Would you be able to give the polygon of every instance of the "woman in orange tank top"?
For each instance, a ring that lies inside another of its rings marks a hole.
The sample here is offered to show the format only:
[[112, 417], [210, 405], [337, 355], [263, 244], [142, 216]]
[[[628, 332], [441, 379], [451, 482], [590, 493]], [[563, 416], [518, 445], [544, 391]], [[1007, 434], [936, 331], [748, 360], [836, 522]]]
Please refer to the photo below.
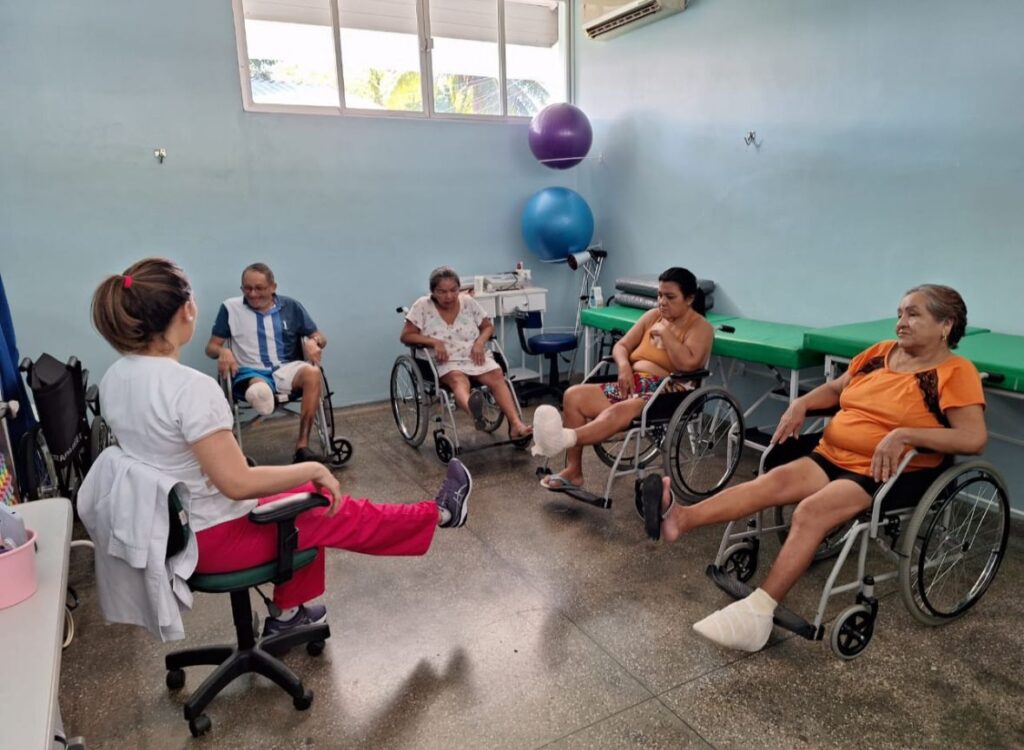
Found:
[[659, 275], [658, 307], [645, 313], [614, 346], [613, 354], [618, 370], [617, 382], [609, 384], [582, 384], [573, 386], [566, 391], [563, 403], [564, 417], [551, 405], [537, 407], [534, 416], [534, 454], [548, 456], [566, 451], [566, 467], [560, 473], [544, 477], [541, 483], [547, 490], [560, 491], [579, 487], [583, 484], [582, 446], [600, 443], [626, 428], [640, 413], [662, 379], [672, 372], [697, 370], [704, 367], [709, 359], [713, 340], [713, 328], [703, 316], [703, 298], [694, 275], [686, 269], [674, 267]]
[[[781, 419], [772, 439], [773, 444], [798, 436], [808, 411], [840, 406], [813, 455], [779, 466], [749, 482], [734, 486], [699, 504], [685, 507], [671, 503], [668, 477], [664, 479], [660, 499], [655, 491], [644, 495], [645, 520], [657, 527], [660, 513], [660, 537], [673, 542], [684, 533], [706, 525], [745, 518], [769, 507], [796, 504], [786, 540], [762, 586], [746, 597], [694, 624], [695, 631], [722, 646], [757, 652], [769, 640], [775, 608], [808, 567], [827, 533], [871, 507], [874, 491], [897, 471], [902, 455], [912, 448], [943, 454], [978, 454], [987, 442], [981, 379], [972, 362], [951, 352], [966, 330], [966, 306], [958, 293], [949, 287], [928, 284], [912, 288], [903, 298], [898, 309], [897, 340], [879, 343], [854, 358], [846, 374], [793, 401]], [[931, 478], [914, 473], [937, 465], [942, 456], [920, 455], [907, 466], [908, 481]]]

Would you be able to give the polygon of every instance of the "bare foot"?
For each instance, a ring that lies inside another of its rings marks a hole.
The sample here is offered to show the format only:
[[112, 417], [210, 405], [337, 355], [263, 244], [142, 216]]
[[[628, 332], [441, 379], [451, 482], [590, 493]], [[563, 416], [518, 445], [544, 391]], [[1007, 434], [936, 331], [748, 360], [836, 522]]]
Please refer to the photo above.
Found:
[[520, 422], [517, 426], [510, 428], [509, 437], [514, 440], [531, 436], [533, 432], [533, 428], [525, 423]]
[[661, 509], [663, 517], [661, 527], [661, 539], [670, 542], [676, 541], [687, 529], [685, 518], [687, 510], [685, 506], [678, 504], [673, 505], [671, 497], [671, 479], [667, 476], [662, 479], [663, 487]]

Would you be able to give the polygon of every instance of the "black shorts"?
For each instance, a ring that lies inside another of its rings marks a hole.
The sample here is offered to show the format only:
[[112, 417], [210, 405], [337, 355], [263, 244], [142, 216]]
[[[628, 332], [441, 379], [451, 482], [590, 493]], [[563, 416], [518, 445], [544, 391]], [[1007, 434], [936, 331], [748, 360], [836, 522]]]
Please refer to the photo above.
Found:
[[[904, 471], [882, 502], [882, 510], [886, 512], [911, 506], [917, 502], [948, 464], [944, 463], [938, 467]], [[862, 475], [842, 468], [833, 463], [815, 450], [808, 455], [825, 473], [829, 481], [840, 479], [846, 479], [860, 485], [872, 498], [883, 483], [876, 481], [870, 476]]]
[[830, 482], [842, 479], [850, 480], [865, 490], [869, 496], [873, 496], [882, 483], [875, 480], [870, 476], [862, 475], [845, 469], [835, 464], [816, 451], [812, 451], [808, 457], [822, 469]]

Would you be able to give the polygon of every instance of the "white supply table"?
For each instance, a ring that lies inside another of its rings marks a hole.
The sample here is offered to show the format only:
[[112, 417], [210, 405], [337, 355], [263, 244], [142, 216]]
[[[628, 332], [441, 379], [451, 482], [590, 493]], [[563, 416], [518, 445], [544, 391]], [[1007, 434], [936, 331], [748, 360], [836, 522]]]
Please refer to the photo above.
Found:
[[52, 748], [58, 709], [58, 689], [60, 673], [69, 552], [72, 524], [71, 504], [66, 498], [49, 498], [15, 506], [27, 527], [37, 533], [36, 569], [38, 589], [32, 596], [16, 605], [0, 610], [0, 641], [3, 657], [0, 684], [0, 725], [3, 729], [0, 744], [13, 750], [48, 750]]
[[[514, 316], [517, 309], [544, 312], [546, 308], [546, 299], [547, 289], [538, 287], [525, 287], [527, 288], [478, 293], [474, 292], [472, 296], [483, 308], [487, 314], [495, 323], [501, 348], [505, 350], [505, 319]], [[516, 382], [539, 378], [539, 371], [526, 368], [525, 353], [522, 359], [523, 366], [519, 368], [511, 368], [510, 374]]]

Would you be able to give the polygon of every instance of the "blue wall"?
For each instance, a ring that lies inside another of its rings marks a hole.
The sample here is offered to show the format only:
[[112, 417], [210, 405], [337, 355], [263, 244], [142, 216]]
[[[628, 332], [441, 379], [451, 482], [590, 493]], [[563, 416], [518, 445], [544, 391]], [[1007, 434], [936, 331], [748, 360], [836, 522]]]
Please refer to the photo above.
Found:
[[[948, 282], [964, 294], [973, 324], [1012, 333], [1024, 333], [1020, 286], [1024, 220], [1024, 3], [1012, 0], [967, 4], [950, 0], [906, 0], [896, 3], [857, 3], [816, 0], [766, 0], [759, 2], [695, 0], [687, 11], [609, 41], [595, 42], [580, 36], [577, 44], [578, 102], [592, 118], [600, 160], [588, 160], [581, 169], [581, 190], [595, 208], [612, 272], [653, 272], [680, 263], [717, 282], [716, 310], [750, 317], [809, 325], [827, 325], [892, 316], [904, 289], [924, 281]], [[990, 428], [1024, 438], [1022, 403], [993, 396], [989, 411]], [[1002, 467], [1020, 466], [1021, 447], [991, 442], [988, 455]], [[1018, 507], [1024, 507], [1024, 470], [1011, 472]], [[754, 129], [762, 146], [747, 146], [742, 139]]]
[[[302, 298], [331, 340], [324, 362], [341, 404], [386, 398], [389, 366], [401, 349], [397, 339], [401, 321], [393, 310], [425, 292], [428, 270], [445, 262], [467, 275], [511, 269], [519, 258], [534, 270], [534, 282], [553, 290], [548, 303], [567, 320], [578, 288], [565, 266], [546, 267], [531, 261], [518, 233], [519, 211], [532, 192], [549, 185], [575, 186], [575, 175], [557, 174], [535, 162], [526, 144], [526, 124], [433, 122], [372, 118], [243, 113], [231, 3], [190, 0], [172, 3], [110, 1], [96, 4], [53, 0], [45, 3], [0, 3], [0, 239], [0, 257], [23, 354], [35, 357], [44, 349], [60, 357], [77, 355], [97, 374], [116, 357], [87, 321], [89, 298], [99, 279], [146, 255], [159, 254], [177, 259], [192, 277], [201, 311], [199, 334], [185, 355], [186, 362], [212, 372], [201, 351], [220, 300], [237, 294], [239, 270], [253, 260], [267, 261], [277, 272], [281, 292]], [[160, 145], [169, 153], [160, 166], [151, 152]]]

